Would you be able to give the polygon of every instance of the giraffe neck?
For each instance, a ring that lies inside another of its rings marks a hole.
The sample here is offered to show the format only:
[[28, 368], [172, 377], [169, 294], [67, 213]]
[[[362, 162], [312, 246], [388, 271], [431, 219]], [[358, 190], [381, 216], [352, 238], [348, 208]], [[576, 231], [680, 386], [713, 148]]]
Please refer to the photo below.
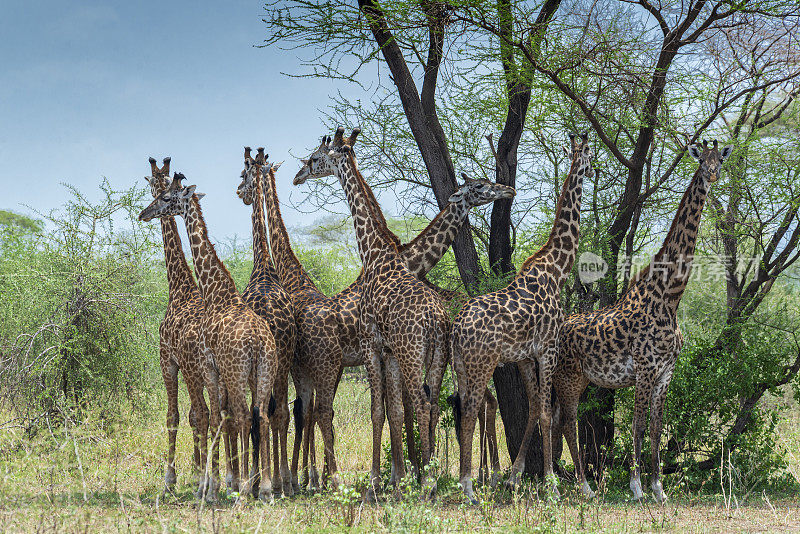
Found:
[[565, 181], [558, 201], [554, 219], [554, 223], [547, 243], [536, 253], [527, 260], [521, 269], [520, 274], [524, 276], [529, 270], [530, 266], [543, 262], [552, 266], [554, 275], [559, 287], [563, 286], [571, 271], [577, 251], [579, 236], [581, 203], [583, 179], [590, 162], [587, 158], [580, 158], [577, 154], [573, 158], [570, 171]]
[[255, 192], [253, 202], [252, 222], [253, 244], [253, 269], [251, 275], [251, 281], [266, 273], [272, 273], [272, 268], [265, 220], [264, 207], [264, 201], [263, 178], [262, 173], [258, 172], [255, 181]]
[[417, 276], [423, 276], [429, 272], [443, 256], [455, 239], [458, 232], [465, 220], [469, 212], [469, 207], [465, 201], [449, 203], [429, 224], [425, 229], [410, 242], [400, 246], [399, 250], [402, 258], [412, 273]]
[[185, 219], [186, 228], [188, 233], [199, 287], [206, 307], [210, 307], [229, 304], [240, 300], [234, 281], [230, 274], [218, 256], [213, 245], [209, 239], [207, 229], [196, 194], [191, 200]]
[[389, 228], [384, 215], [376, 198], [372, 189], [357, 169], [357, 163], [356, 166], [357, 178], [365, 195], [365, 199], [373, 213], [375, 222], [378, 226], [384, 230], [386, 234], [395, 244], [398, 248], [402, 246], [399, 239]]
[[174, 217], [166, 217], [161, 219], [162, 234], [165, 254], [169, 296], [169, 300], [171, 301], [188, 296], [187, 293], [197, 288], [197, 287], [186, 260], [178, 231], [178, 227]]
[[396, 237], [392, 238], [379, 209], [370, 203], [369, 195], [365, 190], [366, 183], [361, 175], [351, 154], [345, 154], [337, 167], [336, 174], [345, 192], [351, 212], [360, 255], [365, 272], [369, 272], [393, 260], [399, 260]]
[[270, 169], [267, 174], [266, 187], [267, 218], [269, 228], [271, 248], [274, 256], [275, 265], [278, 276], [282, 284], [289, 292], [309, 291], [320, 292], [294, 253], [289, 240], [288, 234], [281, 215], [279, 199], [277, 195], [274, 172]]
[[[645, 270], [654, 283], [648, 285], [654, 293], [663, 291], [663, 296], [672, 310], [676, 311], [688, 282], [703, 208], [709, 188], [708, 174], [702, 168], [698, 168], [683, 196], [668, 233], [659, 251]], [[637, 279], [649, 278], [646, 276], [637, 276]]]

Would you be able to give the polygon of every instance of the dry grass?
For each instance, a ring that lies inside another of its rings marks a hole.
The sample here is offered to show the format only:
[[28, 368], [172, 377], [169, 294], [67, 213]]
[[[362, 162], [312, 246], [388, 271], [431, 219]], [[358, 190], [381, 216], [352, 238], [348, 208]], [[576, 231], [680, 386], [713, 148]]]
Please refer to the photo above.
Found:
[[[387, 500], [379, 506], [362, 506], [356, 492], [301, 496], [267, 505], [254, 502], [236, 506], [225, 497], [214, 507], [198, 506], [193, 499], [190, 463], [191, 436], [184, 422], [179, 433], [177, 495], [161, 495], [166, 436], [162, 402], [155, 417], [112, 425], [93, 417], [61, 430], [45, 430], [34, 436], [24, 436], [19, 429], [0, 429], [0, 530], [29, 532], [144, 531], [179, 532], [201, 530], [230, 532], [301, 531], [338, 531], [350, 527], [363, 531], [411, 532], [501, 530], [556, 532], [576, 531], [613, 532], [666, 530], [683, 532], [800, 531], [800, 499], [796, 496], [751, 495], [743, 502], [727, 505], [722, 496], [674, 496], [666, 506], [628, 502], [625, 489], [591, 502], [581, 501], [567, 482], [562, 484], [563, 500], [555, 505], [539, 498], [536, 486], [527, 486], [518, 494], [484, 492], [480, 506], [466, 506], [456, 487], [444, 489], [435, 503], [421, 504], [410, 488], [404, 501]], [[368, 406], [370, 397], [364, 383], [350, 380], [342, 383], [336, 401], [337, 457], [346, 482], [353, 487], [369, 470], [371, 443]], [[800, 418], [795, 405], [782, 423], [780, 445], [797, 457], [800, 449]], [[447, 457], [443, 454], [445, 438], [441, 432], [439, 458], [441, 468], [455, 474], [458, 450], [450, 437]], [[187, 414], [187, 399], [182, 399], [182, 415]], [[509, 457], [502, 449], [501, 457], [506, 465]], [[795, 460], [792, 471], [797, 473], [799, 465]]]

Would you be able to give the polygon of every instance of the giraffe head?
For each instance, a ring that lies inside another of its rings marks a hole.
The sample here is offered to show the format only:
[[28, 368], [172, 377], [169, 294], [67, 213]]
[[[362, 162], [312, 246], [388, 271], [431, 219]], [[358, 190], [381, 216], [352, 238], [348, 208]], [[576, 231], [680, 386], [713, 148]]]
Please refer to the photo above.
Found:
[[151, 175], [144, 177], [150, 187], [152, 196], [155, 198], [169, 187], [171, 180], [169, 176], [171, 158], [167, 157], [163, 159], [161, 169], [158, 168], [156, 159], [150, 156], [149, 161], [151, 168]]
[[580, 173], [582, 168], [585, 177], [590, 178], [594, 177], [594, 170], [591, 164], [593, 156], [593, 152], [588, 143], [588, 133], [584, 132], [579, 135], [573, 133], [569, 133], [570, 143], [570, 149], [564, 148], [565, 155], [573, 162], [573, 170]]
[[263, 168], [266, 164], [266, 159], [269, 155], [265, 155], [263, 146], [257, 149], [258, 153], [254, 160], [250, 154], [251, 150], [250, 147], [245, 147], [244, 158], [244, 169], [241, 173], [242, 180], [237, 189], [237, 194], [246, 205], [251, 205], [254, 200], [257, 181], [259, 178], [259, 172], [264, 172]]
[[472, 207], [479, 206], [491, 203], [501, 199], [509, 199], [514, 197], [516, 193], [515, 189], [512, 187], [491, 182], [485, 179], [473, 179], [468, 177], [465, 173], [460, 173], [465, 182], [449, 197], [448, 202], [453, 203], [463, 203], [468, 207]]
[[730, 154], [732, 150], [731, 146], [723, 147], [720, 151], [718, 148], [718, 142], [715, 138], [710, 148], [707, 140], [704, 140], [702, 146], [695, 144], [691, 145], [688, 150], [691, 156], [695, 158], [700, 164], [699, 171], [705, 176], [709, 183], [713, 183], [718, 179], [722, 163]]
[[[180, 182], [186, 178], [182, 173], [175, 173], [170, 185], [153, 200], [153, 202], [142, 211], [139, 216], [139, 221], [149, 221], [155, 218], [161, 218], [179, 215], [185, 217], [188, 212], [190, 203], [192, 198], [195, 194], [196, 185], [184, 186]], [[197, 199], [203, 198], [204, 194], [197, 193]]]
[[352, 148], [361, 130], [355, 127], [348, 138], [344, 138], [344, 127], [339, 127], [332, 138], [328, 136], [323, 136], [321, 145], [306, 159], [302, 159], [303, 166], [292, 181], [294, 185], [302, 184], [309, 178], [320, 178], [332, 175], [348, 155], [352, 153]]

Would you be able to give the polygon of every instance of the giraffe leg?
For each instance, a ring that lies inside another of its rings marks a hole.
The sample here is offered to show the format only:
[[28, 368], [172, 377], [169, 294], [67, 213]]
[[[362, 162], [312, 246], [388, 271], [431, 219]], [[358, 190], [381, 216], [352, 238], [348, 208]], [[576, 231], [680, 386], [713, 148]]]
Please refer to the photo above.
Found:
[[[385, 362], [386, 371], [385, 375], [386, 393], [385, 397], [390, 433], [392, 459], [392, 482], [399, 497], [399, 483], [405, 476], [405, 465], [403, 453], [402, 434], [402, 429], [405, 412], [403, 405], [402, 378], [398, 362], [393, 357], [387, 356]], [[413, 439], [413, 425], [411, 438]]]
[[223, 432], [221, 436], [224, 445], [226, 457], [226, 475], [225, 480], [228, 493], [239, 492], [240, 486], [240, 477], [238, 447], [238, 426], [235, 418], [236, 414], [235, 407], [231, 408], [229, 395], [224, 385], [221, 389], [221, 397], [220, 404], [223, 411], [221, 412], [223, 428]]
[[[201, 452], [201, 460], [203, 464], [203, 474], [198, 489], [197, 496], [211, 502], [215, 501], [219, 487], [219, 441], [222, 434], [221, 394], [218, 373], [214, 367], [212, 354], [208, 353], [205, 356], [207, 362], [206, 379], [206, 387], [208, 391], [210, 412], [210, 422], [211, 450], [209, 454], [207, 435], [202, 435], [200, 440]], [[209, 473], [208, 464], [209, 455], [210, 456], [212, 465]]]
[[321, 490], [320, 478], [316, 464], [316, 446], [315, 441], [317, 424], [317, 395], [315, 394], [312, 399], [308, 414], [306, 425], [306, 436], [304, 446], [304, 463], [306, 474], [306, 483], [310, 490], [315, 491]]
[[426, 476], [425, 472], [431, 457], [430, 434], [429, 432], [431, 413], [429, 397], [429, 392], [423, 386], [421, 374], [418, 369], [416, 372], [405, 369], [404, 375], [408, 386], [410, 396], [413, 404], [418, 425], [420, 429], [420, 455], [421, 461], [420, 468], [422, 473], [422, 477], [420, 481], [422, 488], [422, 497], [427, 499], [430, 495], [430, 488], [427, 487]]
[[489, 483], [492, 487], [496, 486], [499, 480], [501, 474], [501, 470], [497, 440], [496, 427], [496, 414], [498, 407], [497, 401], [488, 388], [485, 390], [485, 399], [484, 397], [488, 453], [492, 471]]
[[474, 494], [472, 484], [472, 446], [473, 438], [476, 422], [480, 408], [480, 396], [477, 392], [478, 388], [473, 387], [466, 391], [459, 390], [461, 402], [461, 417], [459, 438], [460, 456], [459, 482], [466, 496], [472, 504], [477, 504]]
[[481, 402], [481, 405], [478, 411], [478, 415], [479, 449], [479, 464], [477, 480], [481, 485], [486, 484], [488, 477], [486, 433], [486, 409], [485, 402]]
[[[561, 408], [563, 433], [568, 445], [575, 469], [577, 480], [581, 493], [587, 498], [593, 498], [594, 494], [585, 477], [584, 459], [577, 442], [577, 413], [580, 396], [588, 383], [579, 375], [577, 376], [559, 377], [556, 387], [556, 392]], [[565, 385], [561, 386], [562, 379]], [[554, 439], [558, 439], [554, 433]]]
[[[425, 382], [429, 387], [430, 395], [428, 395], [429, 409], [428, 433], [429, 439], [429, 451], [428, 462], [434, 453], [436, 445], [436, 430], [440, 417], [439, 397], [446, 367], [450, 361], [449, 338], [449, 330], [439, 325], [435, 328], [432, 342], [427, 349], [431, 355], [431, 360]], [[435, 479], [430, 487], [427, 497], [433, 498], [436, 488]]]
[[540, 358], [538, 367], [539, 371], [539, 422], [542, 438], [543, 468], [545, 484], [550, 495], [557, 500], [560, 496], [558, 490], [558, 479], [554, 473], [552, 450], [553, 446], [552, 425], [552, 381], [553, 373], [557, 359], [557, 345], [553, 343]]
[[208, 426], [208, 407], [203, 396], [203, 383], [195, 376], [188, 376], [184, 375], [190, 398], [191, 407], [190, 420], [192, 422], [194, 449], [194, 473], [195, 479], [199, 479], [202, 475], [202, 465], [200, 448], [199, 448], [201, 436], [200, 429], [202, 425]]
[[275, 393], [276, 411], [273, 417], [275, 418], [275, 426], [278, 428], [279, 438], [280, 455], [276, 445], [274, 453], [280, 457], [279, 467], [280, 471], [275, 470], [275, 477], [280, 479], [282, 487], [282, 492], [285, 496], [289, 497], [294, 494], [292, 483], [292, 473], [289, 467], [288, 458], [288, 449], [287, 445], [288, 439], [289, 415], [288, 400], [288, 366], [279, 370], [279, 374], [276, 378]]
[[660, 445], [663, 422], [663, 410], [674, 367], [671, 366], [659, 379], [656, 383], [651, 396], [651, 416], [650, 427], [651, 449], [651, 460], [652, 478], [651, 485], [656, 501], [663, 504], [667, 499], [667, 495], [664, 493], [660, 478], [661, 471], [660, 458]]
[[364, 497], [364, 502], [377, 502], [376, 495], [381, 484], [380, 475], [381, 436], [385, 420], [383, 365], [379, 353], [371, 343], [362, 343], [362, 351], [366, 348], [365, 355], [367, 356], [365, 365], [370, 386], [372, 433], [373, 438], [372, 457], [372, 463], [367, 491]]
[[[295, 422], [295, 434], [291, 467], [292, 485], [295, 493], [299, 492], [301, 488], [298, 478], [299, 458], [301, 450], [307, 439], [306, 422], [309, 416], [309, 408], [312, 403], [312, 386], [310, 380], [299, 366], [295, 365], [292, 369], [292, 378], [295, 384], [296, 398], [293, 411]], [[303, 479], [303, 489], [306, 488], [308, 480], [307, 465], [303, 465], [305, 472]]]
[[539, 400], [539, 382], [536, 373], [536, 366], [534, 362], [530, 360], [522, 360], [518, 362], [518, 367], [521, 374], [526, 391], [528, 400], [528, 417], [525, 430], [520, 448], [512, 466], [511, 474], [506, 484], [509, 488], [513, 489], [519, 482], [520, 475], [525, 470], [527, 452], [532, 439], [534, 427], [536, 422], [540, 417], [541, 404]]
[[170, 356], [166, 347], [162, 343], [161, 348], [161, 362], [162, 374], [167, 394], [167, 414], [168, 448], [167, 459], [165, 473], [165, 487], [167, 491], [172, 491], [177, 480], [175, 469], [175, 459], [176, 441], [179, 422], [180, 417], [178, 407], [178, 366]]
[[339, 486], [339, 482], [338, 469], [335, 456], [334, 447], [333, 402], [334, 400], [336, 382], [338, 382], [338, 375], [334, 380], [334, 384], [328, 384], [324, 391], [318, 391], [317, 393], [314, 412], [322, 433], [324, 449], [325, 470], [327, 471], [330, 483], [330, 489], [336, 491]]
[[[268, 355], [263, 356], [258, 366], [257, 383], [257, 391], [254, 405], [260, 407], [256, 415], [261, 419], [259, 426], [260, 433], [260, 485], [258, 491], [258, 498], [265, 502], [273, 502], [273, 486], [270, 459], [270, 429], [276, 426], [270, 421], [269, 402], [270, 394], [274, 391], [275, 381], [275, 368]], [[250, 493], [246, 484], [242, 494], [246, 495]], [[244, 459], [248, 456], [246, 448], [243, 452]], [[249, 478], [244, 484], [252, 483]], [[245, 424], [250, 425], [250, 421], [246, 419]], [[259, 466], [254, 466], [254, 471], [258, 470]], [[278, 454], [277, 449], [272, 454]]]
[[414, 429], [414, 416], [413, 411], [410, 406], [410, 400], [407, 389], [403, 386], [402, 393], [403, 416], [407, 447], [409, 460], [412, 468], [412, 472], [415, 479], [419, 480], [420, 473], [419, 468], [419, 451], [417, 450]]
[[632, 425], [634, 454], [630, 482], [630, 488], [636, 501], [641, 500], [644, 496], [642, 489], [640, 472], [641, 470], [641, 451], [645, 428], [646, 411], [649, 403], [652, 390], [652, 384], [648, 383], [647, 379], [637, 379], [635, 389], [635, 399]]
[[238, 480], [239, 494], [237, 501], [241, 499], [246, 499], [251, 490], [249, 472], [249, 450], [250, 432], [252, 425], [252, 419], [249, 405], [242, 394], [234, 389], [229, 390], [229, 404], [233, 421], [234, 421], [231, 443], [232, 454], [235, 460], [237, 457], [241, 468], [240, 474], [244, 475], [241, 480]]

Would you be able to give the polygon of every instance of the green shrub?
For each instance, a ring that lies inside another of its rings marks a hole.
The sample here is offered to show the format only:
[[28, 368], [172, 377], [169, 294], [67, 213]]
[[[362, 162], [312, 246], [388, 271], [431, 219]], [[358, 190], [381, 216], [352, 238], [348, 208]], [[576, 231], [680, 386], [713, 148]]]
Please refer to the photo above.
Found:
[[154, 270], [156, 243], [156, 226], [139, 224], [136, 218], [141, 207], [144, 191], [135, 187], [125, 191], [113, 191], [105, 180], [100, 186], [101, 200], [95, 204], [68, 185], [69, 196], [62, 209], [43, 216], [42, 226], [24, 229], [17, 225], [0, 225], [0, 355], [1, 399], [17, 416], [31, 424], [43, 415], [64, 414], [64, 408], [79, 409], [90, 404], [100, 406], [109, 415], [124, 402], [138, 410], [143, 407], [149, 392], [158, 381], [158, 326], [166, 300], [163, 268]]

